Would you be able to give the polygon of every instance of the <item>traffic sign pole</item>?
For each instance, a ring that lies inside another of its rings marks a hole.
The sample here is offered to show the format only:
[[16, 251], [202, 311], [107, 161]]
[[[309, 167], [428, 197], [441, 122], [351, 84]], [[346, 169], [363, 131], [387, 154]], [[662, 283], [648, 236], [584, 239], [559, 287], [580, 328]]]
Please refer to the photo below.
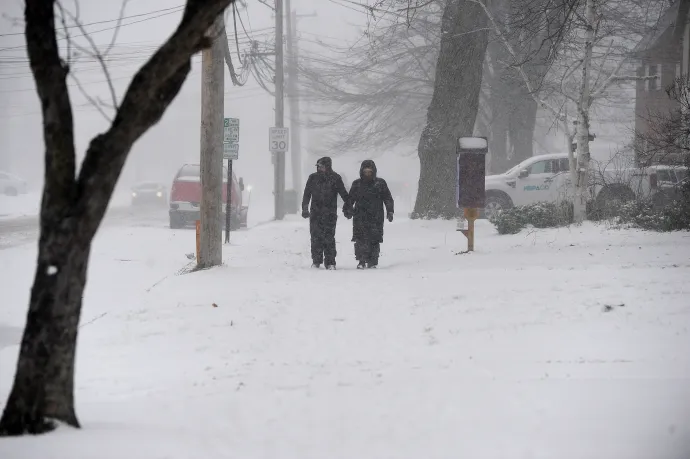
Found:
[[239, 159], [239, 130], [240, 120], [237, 118], [224, 118], [223, 147], [223, 158], [228, 160], [227, 167], [226, 200], [226, 206], [225, 239], [225, 243], [229, 243], [230, 237], [232, 210], [232, 172], [233, 160]]
[[232, 170], [233, 160], [228, 158], [228, 165], [226, 192], [226, 226], [225, 243], [230, 243], [231, 218], [231, 212], [232, 182]]

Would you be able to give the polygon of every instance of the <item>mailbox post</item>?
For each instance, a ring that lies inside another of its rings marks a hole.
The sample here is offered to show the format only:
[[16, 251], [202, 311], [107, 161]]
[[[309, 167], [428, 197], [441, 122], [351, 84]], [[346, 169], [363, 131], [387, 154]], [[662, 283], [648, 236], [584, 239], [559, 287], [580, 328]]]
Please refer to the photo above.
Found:
[[468, 244], [468, 252], [474, 251], [474, 226], [479, 214], [479, 209], [485, 207], [485, 187], [486, 155], [488, 151], [488, 143], [486, 137], [460, 137], [456, 146], [457, 159], [457, 207], [463, 209], [464, 216], [468, 222], [467, 229], [459, 229], [467, 238]]

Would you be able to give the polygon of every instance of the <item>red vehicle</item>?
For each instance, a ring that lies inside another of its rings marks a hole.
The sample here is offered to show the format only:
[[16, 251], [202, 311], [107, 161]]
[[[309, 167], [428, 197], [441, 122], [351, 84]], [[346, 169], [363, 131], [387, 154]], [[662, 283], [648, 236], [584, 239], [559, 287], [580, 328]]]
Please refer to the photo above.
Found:
[[[178, 171], [173, 181], [171, 189], [169, 203], [170, 228], [175, 229], [193, 225], [200, 217], [201, 188], [199, 164], [185, 164]], [[231, 203], [231, 229], [236, 229], [247, 226], [247, 218], [248, 208], [242, 205], [242, 192], [245, 186], [241, 177], [238, 182], [234, 172], [232, 176]], [[225, 217], [227, 189], [227, 168], [223, 166], [223, 183], [222, 198], [223, 202], [222, 211], [222, 225], [225, 226]]]

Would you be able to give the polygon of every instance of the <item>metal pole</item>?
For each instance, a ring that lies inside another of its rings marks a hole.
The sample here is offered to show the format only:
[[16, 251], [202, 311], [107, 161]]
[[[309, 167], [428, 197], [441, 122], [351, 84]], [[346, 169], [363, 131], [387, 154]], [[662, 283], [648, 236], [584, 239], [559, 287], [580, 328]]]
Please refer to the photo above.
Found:
[[[276, 38], [275, 42], [276, 64], [275, 87], [275, 126], [280, 128], [284, 127], [284, 78], [283, 55], [283, 0], [275, 0], [275, 20]], [[284, 205], [285, 177], [285, 152], [275, 152], [274, 171], [274, 194], [275, 220], [283, 220], [285, 213]]]
[[231, 213], [232, 205], [231, 207], [232, 187], [232, 166], [233, 162], [232, 159], [228, 159], [227, 172], [226, 197], [226, 212], [225, 243], [230, 243], [231, 218]]
[[201, 228], [198, 267], [205, 268], [220, 265], [222, 261], [222, 157], [223, 116], [224, 104], [224, 71], [223, 64], [224, 54], [221, 33], [223, 26], [223, 18], [220, 14], [209, 31], [214, 40], [211, 48], [202, 51], [202, 90], [200, 163], [201, 187], [200, 222]]

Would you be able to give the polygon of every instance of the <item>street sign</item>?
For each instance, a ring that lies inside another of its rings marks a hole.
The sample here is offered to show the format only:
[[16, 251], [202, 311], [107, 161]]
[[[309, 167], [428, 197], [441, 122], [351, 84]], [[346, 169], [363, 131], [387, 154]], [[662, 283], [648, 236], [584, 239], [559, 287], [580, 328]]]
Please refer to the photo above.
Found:
[[235, 143], [223, 143], [223, 159], [238, 160], [239, 154], [239, 144]]
[[289, 128], [279, 128], [273, 127], [269, 129], [269, 149], [271, 153], [282, 152], [287, 152], [289, 148], [288, 144], [289, 140]]
[[224, 118], [224, 126], [223, 143], [232, 143], [236, 144], [239, 143], [239, 119], [235, 118]]

